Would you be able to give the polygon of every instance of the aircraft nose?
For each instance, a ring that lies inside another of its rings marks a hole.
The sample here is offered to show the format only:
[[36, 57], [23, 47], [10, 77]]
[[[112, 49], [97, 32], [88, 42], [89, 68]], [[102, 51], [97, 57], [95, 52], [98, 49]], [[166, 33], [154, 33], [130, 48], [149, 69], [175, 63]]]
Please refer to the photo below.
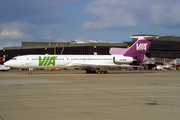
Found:
[[10, 65], [9, 61], [8, 61], [3, 64], [7, 67], [11, 66]]

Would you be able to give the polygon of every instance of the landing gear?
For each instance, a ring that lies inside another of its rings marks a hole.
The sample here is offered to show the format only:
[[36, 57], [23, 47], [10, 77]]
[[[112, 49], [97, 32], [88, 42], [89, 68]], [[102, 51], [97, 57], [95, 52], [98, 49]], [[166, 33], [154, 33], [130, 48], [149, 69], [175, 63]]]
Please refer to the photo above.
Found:
[[108, 71], [104, 71], [104, 74], [108, 74]]
[[108, 71], [99, 69], [88, 69], [87, 68], [86, 73], [93, 73], [104, 74], [108, 74]]
[[33, 68], [29, 68], [29, 70], [28, 74], [31, 75], [32, 73]]
[[30, 71], [27, 73], [31, 75], [32, 73], [32, 71]]
[[86, 72], [87, 73], [96, 73], [96, 70], [87, 69]]
[[108, 71], [99, 71], [96, 73], [101, 74], [108, 74]]

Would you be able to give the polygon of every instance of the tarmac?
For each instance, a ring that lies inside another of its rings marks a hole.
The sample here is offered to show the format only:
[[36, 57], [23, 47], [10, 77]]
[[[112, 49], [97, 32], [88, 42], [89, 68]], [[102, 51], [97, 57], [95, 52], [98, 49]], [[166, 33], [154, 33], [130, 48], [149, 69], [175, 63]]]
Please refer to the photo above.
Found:
[[11, 70], [8, 72], [0, 72], [0, 120], [180, 120], [180, 71], [154, 71], [150, 70], [140, 71], [110, 71], [109, 74], [86, 74], [85, 71], [76, 70], [72, 71], [44, 71], [46, 70], [33, 71], [32, 75], [27, 74], [29, 71], [21, 71]]

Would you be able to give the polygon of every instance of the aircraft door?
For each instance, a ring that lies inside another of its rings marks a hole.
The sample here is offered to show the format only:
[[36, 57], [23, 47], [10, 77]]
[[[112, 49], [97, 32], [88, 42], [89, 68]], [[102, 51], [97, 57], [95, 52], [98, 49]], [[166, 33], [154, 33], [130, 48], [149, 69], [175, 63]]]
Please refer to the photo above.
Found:
[[31, 62], [31, 58], [26, 58], [22, 59], [22, 66], [29, 66]]
[[66, 63], [69, 65], [71, 62], [71, 57], [67, 57], [66, 59]]

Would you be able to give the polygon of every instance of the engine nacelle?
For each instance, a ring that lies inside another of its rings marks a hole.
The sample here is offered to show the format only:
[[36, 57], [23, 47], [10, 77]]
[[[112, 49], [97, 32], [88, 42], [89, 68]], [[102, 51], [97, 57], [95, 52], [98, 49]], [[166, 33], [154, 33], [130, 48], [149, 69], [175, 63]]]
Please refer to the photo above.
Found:
[[122, 57], [115, 56], [117, 57], [113, 57], [113, 60], [115, 64], [128, 64], [133, 62], [133, 58], [131, 57], [126, 57], [122, 56], [124, 57], [120, 56]]

